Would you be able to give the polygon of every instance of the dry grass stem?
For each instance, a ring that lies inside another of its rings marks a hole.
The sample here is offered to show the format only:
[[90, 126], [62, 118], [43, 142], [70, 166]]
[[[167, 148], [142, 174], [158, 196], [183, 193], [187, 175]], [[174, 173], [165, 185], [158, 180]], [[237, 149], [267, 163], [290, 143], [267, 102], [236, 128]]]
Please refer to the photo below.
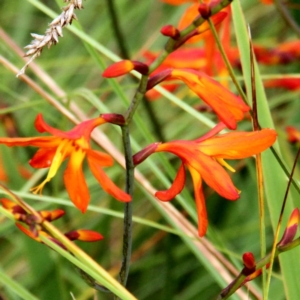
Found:
[[17, 77], [23, 74], [28, 66], [36, 57], [40, 56], [42, 51], [46, 46], [49, 48], [53, 45], [57, 44], [59, 42], [58, 38], [63, 36], [62, 28], [72, 23], [73, 19], [78, 20], [74, 12], [75, 9], [83, 9], [82, 0], [65, 0], [65, 2], [70, 2], [66, 6], [62, 8], [63, 12], [50, 23], [49, 26], [44, 35], [40, 35], [35, 33], [31, 33], [31, 36], [35, 39], [31, 41], [31, 43], [23, 48], [28, 49], [24, 56], [32, 56], [22, 69], [18, 72]]

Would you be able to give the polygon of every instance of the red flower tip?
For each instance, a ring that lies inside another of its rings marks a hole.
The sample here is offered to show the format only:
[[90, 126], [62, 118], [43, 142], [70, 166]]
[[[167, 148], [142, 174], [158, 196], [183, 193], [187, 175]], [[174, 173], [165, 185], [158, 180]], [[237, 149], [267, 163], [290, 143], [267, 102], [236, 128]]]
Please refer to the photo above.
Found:
[[152, 143], [137, 153], [133, 156], [133, 162], [135, 166], [141, 163], [149, 156], [153, 153], [154, 153], [160, 143]]
[[253, 253], [251, 252], [247, 252], [243, 254], [243, 260], [244, 268], [245, 266], [243, 273], [245, 274], [243, 275], [248, 275], [254, 272], [256, 267], [255, 259]]
[[0, 200], [3, 207], [15, 215], [26, 215], [27, 213], [22, 207], [16, 204], [16, 203], [5, 198], [4, 198]]
[[44, 120], [42, 115], [43, 114], [39, 113], [36, 118], [34, 124], [35, 127], [37, 131], [41, 133], [45, 132], [45, 129], [43, 125], [44, 124]]
[[104, 119], [107, 123], [109, 123], [122, 126], [125, 125], [125, 119], [123, 115], [119, 114], [107, 113], [109, 114], [101, 114], [100, 117]]
[[143, 63], [136, 61], [127, 60], [123, 60], [113, 64], [106, 69], [103, 73], [102, 76], [106, 78], [111, 78], [116, 77], [127, 74], [128, 73], [133, 70], [135, 70], [140, 73], [144, 75], [148, 74], [149, 69], [147, 65]]
[[286, 129], [286, 131], [288, 135], [288, 141], [292, 143], [300, 142], [300, 131], [298, 131], [295, 127], [291, 126], [287, 126]]
[[198, 8], [198, 10], [200, 14], [203, 19], [208, 19], [211, 15], [211, 10], [210, 5], [209, 5], [206, 3], [201, 3]]
[[49, 211], [39, 211], [40, 214], [44, 220], [46, 220], [50, 222], [55, 220], [61, 217], [65, 214], [65, 211], [61, 209], [55, 209], [57, 210]]
[[93, 242], [98, 241], [103, 239], [103, 236], [97, 232], [89, 230], [81, 229], [77, 230], [75, 230], [65, 234], [65, 236], [69, 238], [71, 240], [78, 240], [88, 242]]
[[180, 31], [175, 27], [172, 25], [166, 25], [161, 28], [160, 32], [165, 36], [171, 37], [171, 38], [176, 40], [179, 39], [180, 35]]
[[155, 86], [168, 78], [172, 73], [172, 69], [166, 69], [162, 71], [149, 78], [147, 86], [147, 90], [149, 90], [153, 88]]
[[276, 245], [279, 246], [283, 246], [293, 241], [297, 231], [299, 223], [299, 209], [297, 208], [295, 208], [290, 216], [288, 223], [282, 238], [278, 244]]

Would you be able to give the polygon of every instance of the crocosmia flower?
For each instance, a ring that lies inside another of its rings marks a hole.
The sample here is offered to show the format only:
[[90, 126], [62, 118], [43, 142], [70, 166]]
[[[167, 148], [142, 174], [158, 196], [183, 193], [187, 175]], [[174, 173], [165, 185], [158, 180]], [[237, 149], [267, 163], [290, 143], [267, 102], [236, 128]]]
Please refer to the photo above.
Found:
[[223, 167], [233, 171], [235, 170], [223, 160], [226, 159], [242, 159], [260, 153], [269, 147], [275, 142], [277, 134], [273, 129], [264, 129], [260, 131], [250, 132], [233, 132], [216, 136], [205, 135], [208, 138], [202, 138], [191, 141], [180, 140], [163, 143], [153, 143], [133, 156], [135, 165], [139, 164], [150, 155], [155, 152], [168, 152], [172, 153], [180, 158], [182, 162], [173, 184], [168, 190], [162, 191], [157, 191], [155, 195], [160, 201], [167, 201], [171, 200], [182, 191], [186, 180], [185, 167], [189, 170], [193, 181], [195, 198], [198, 216], [198, 228], [199, 236], [203, 236], [206, 232], [208, 224], [205, 201], [202, 189], [202, 181], [204, 181], [221, 196], [229, 200], [235, 200], [239, 198], [240, 191], [234, 185], [230, 177]]
[[244, 114], [250, 110], [250, 107], [245, 104], [240, 98], [232, 93], [216, 81], [204, 73], [190, 69], [168, 69], [151, 77], [148, 83], [148, 89], [150, 89], [157, 84], [167, 80], [177, 79], [182, 81], [208, 105], [213, 109], [223, 123], [230, 129], [236, 129], [237, 124], [236, 123], [244, 118]]
[[35, 127], [40, 132], [48, 132], [52, 136], [46, 136], [23, 138], [0, 138], [0, 144], [4, 144], [8, 146], [32, 146], [40, 148], [30, 161], [30, 165], [35, 168], [49, 168], [46, 178], [41, 184], [31, 189], [33, 193], [41, 193], [45, 184], [51, 180], [56, 174], [60, 166], [65, 159], [70, 158], [64, 174], [64, 182], [70, 198], [76, 207], [85, 212], [89, 202], [90, 197], [88, 189], [82, 169], [83, 160], [86, 158], [91, 171], [104, 190], [115, 198], [121, 201], [127, 202], [131, 200], [130, 196], [115, 185], [103, 171], [101, 167], [110, 166], [114, 163], [112, 159], [108, 154], [91, 149], [90, 144], [90, 134], [94, 128], [106, 122], [104, 118], [100, 117], [85, 121], [81, 123], [68, 132], [64, 132], [50, 126], [44, 121], [40, 113], [35, 120]]

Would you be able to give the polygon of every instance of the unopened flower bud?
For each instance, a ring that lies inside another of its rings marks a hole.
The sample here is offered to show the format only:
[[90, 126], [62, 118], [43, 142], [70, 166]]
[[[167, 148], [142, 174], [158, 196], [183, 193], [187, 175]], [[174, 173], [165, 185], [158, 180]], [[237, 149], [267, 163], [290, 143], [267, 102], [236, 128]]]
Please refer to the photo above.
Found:
[[40, 216], [41, 215], [43, 219], [48, 221], [50, 222], [55, 220], [61, 217], [65, 214], [65, 211], [61, 209], [55, 209], [57, 210], [49, 211], [39, 211]]
[[278, 244], [276, 245], [279, 246], [283, 246], [293, 241], [297, 231], [299, 223], [299, 209], [297, 208], [295, 208], [290, 216], [287, 226], [285, 230], [282, 238]]
[[171, 37], [173, 39], [177, 40], [180, 36], [180, 32], [177, 28], [172, 25], [166, 25], [161, 28], [160, 32], [165, 36]]
[[21, 206], [12, 201], [5, 198], [4, 197], [1, 201], [2, 206], [13, 214], [16, 215], [26, 215], [27, 213]]
[[133, 162], [135, 166], [141, 163], [142, 162], [153, 153], [154, 153], [156, 149], [160, 143], [152, 143], [137, 153], [133, 156]]
[[120, 114], [108, 113], [106, 114], [101, 114], [100, 117], [104, 119], [107, 123], [109, 123], [122, 126], [125, 125], [125, 120], [124, 116]]
[[98, 241], [103, 239], [103, 236], [97, 232], [91, 230], [79, 229], [80, 230], [76, 230], [66, 233], [65, 236], [67, 237], [71, 240], [78, 240], [88, 242], [93, 242]]
[[160, 72], [149, 78], [147, 85], [147, 90], [149, 90], [151, 89], [158, 84], [165, 80], [171, 75], [172, 71], [172, 69], [167, 69]]
[[201, 3], [198, 8], [198, 10], [200, 14], [203, 19], [208, 19], [211, 15], [211, 10], [210, 6], [206, 3]]
[[243, 261], [244, 267], [243, 274], [247, 276], [248, 275], [254, 272], [256, 267], [256, 264], [254, 256], [252, 252], [247, 252], [243, 254]]
[[103, 77], [107, 78], [111, 78], [116, 77], [127, 74], [128, 73], [133, 70], [134, 70], [144, 75], [148, 74], [149, 69], [147, 65], [143, 63], [136, 61], [127, 60], [123, 60], [113, 64], [107, 68], [105, 70], [102, 75]]

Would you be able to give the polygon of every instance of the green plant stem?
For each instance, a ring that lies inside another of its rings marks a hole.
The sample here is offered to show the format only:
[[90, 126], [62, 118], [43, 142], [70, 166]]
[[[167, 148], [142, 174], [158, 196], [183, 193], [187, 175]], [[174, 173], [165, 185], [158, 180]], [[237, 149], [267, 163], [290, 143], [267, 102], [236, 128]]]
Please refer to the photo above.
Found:
[[287, 200], [287, 198], [290, 188], [292, 181], [293, 176], [300, 154], [300, 147], [299, 147], [292, 169], [289, 179], [286, 191], [282, 205], [281, 210], [279, 217], [275, 234], [271, 253], [270, 266], [267, 279], [266, 290], [265, 299], [268, 299], [269, 286], [270, 286], [271, 279], [271, 275], [274, 259], [275, 258], [276, 246], [282, 221], [283, 215]]
[[128, 109], [125, 114], [126, 125], [127, 124], [128, 126], [131, 122], [134, 114], [141, 101], [142, 101], [147, 90], [147, 84], [149, 76], [147, 75], [142, 75], [141, 77], [139, 86], [136, 92]]
[[[139, 86], [133, 99], [125, 115], [125, 125], [121, 127], [122, 129], [122, 137], [124, 150], [126, 170], [126, 192], [133, 197], [134, 180], [134, 166], [132, 156], [132, 150], [131, 146], [130, 139], [129, 127], [133, 117], [135, 111], [142, 100], [143, 100], [147, 87], [148, 76], [142, 76]], [[121, 284], [125, 286], [127, 281], [130, 267], [130, 263], [132, 247], [132, 201], [125, 204], [124, 211], [124, 218], [123, 241], [123, 247], [122, 251], [123, 255], [121, 268], [119, 273], [119, 277]]]
[[[263, 258], [266, 254], [266, 244], [265, 221], [265, 216], [264, 195], [263, 174], [261, 153], [256, 154], [256, 171], [257, 175], [258, 197], [259, 212], [260, 228], [260, 257]], [[250, 56], [251, 76], [252, 98], [252, 117], [253, 129], [257, 132], [260, 128], [258, 118], [256, 90], [256, 81], [254, 59], [254, 52], [252, 43], [251, 39], [250, 28], [249, 31], [249, 40]], [[263, 295], [264, 295], [263, 299], [267, 299], [266, 294], [266, 269], [264, 266], [262, 269], [262, 281]]]
[[117, 14], [114, 0], [106, 0], [108, 8], [109, 13], [111, 18], [112, 26], [113, 32], [114, 30], [114, 35], [116, 38], [117, 43], [121, 53], [122, 58], [127, 59], [129, 59], [130, 58], [127, 47], [126, 46], [124, 37], [121, 31], [121, 30], [118, 17]]
[[209, 25], [212, 32], [215, 40], [224, 62], [229, 72], [229, 74], [233, 82], [236, 87], [239, 94], [247, 105], [248, 103], [248, 101], [246, 96], [235, 75], [232, 67], [226, 54], [218, 35], [214, 25], [210, 18], [209, 20], [208, 18]]
[[[132, 217], [132, 201], [125, 204], [124, 211], [124, 220], [123, 243], [123, 251], [122, 249], [123, 256], [121, 268], [119, 274], [119, 278], [122, 285], [126, 286], [127, 281], [129, 272], [131, 255], [132, 247], [132, 228], [133, 224]], [[132, 151], [130, 142], [130, 138], [128, 125], [122, 126], [122, 136], [125, 156], [126, 172], [126, 192], [132, 196], [133, 195], [134, 181], [134, 166], [132, 158]]]
[[288, 10], [285, 5], [284, 5], [282, 0], [274, 0], [274, 3], [279, 13], [285, 21], [289, 27], [291, 27], [298, 36], [299, 38], [300, 36], [300, 28], [293, 18]]

